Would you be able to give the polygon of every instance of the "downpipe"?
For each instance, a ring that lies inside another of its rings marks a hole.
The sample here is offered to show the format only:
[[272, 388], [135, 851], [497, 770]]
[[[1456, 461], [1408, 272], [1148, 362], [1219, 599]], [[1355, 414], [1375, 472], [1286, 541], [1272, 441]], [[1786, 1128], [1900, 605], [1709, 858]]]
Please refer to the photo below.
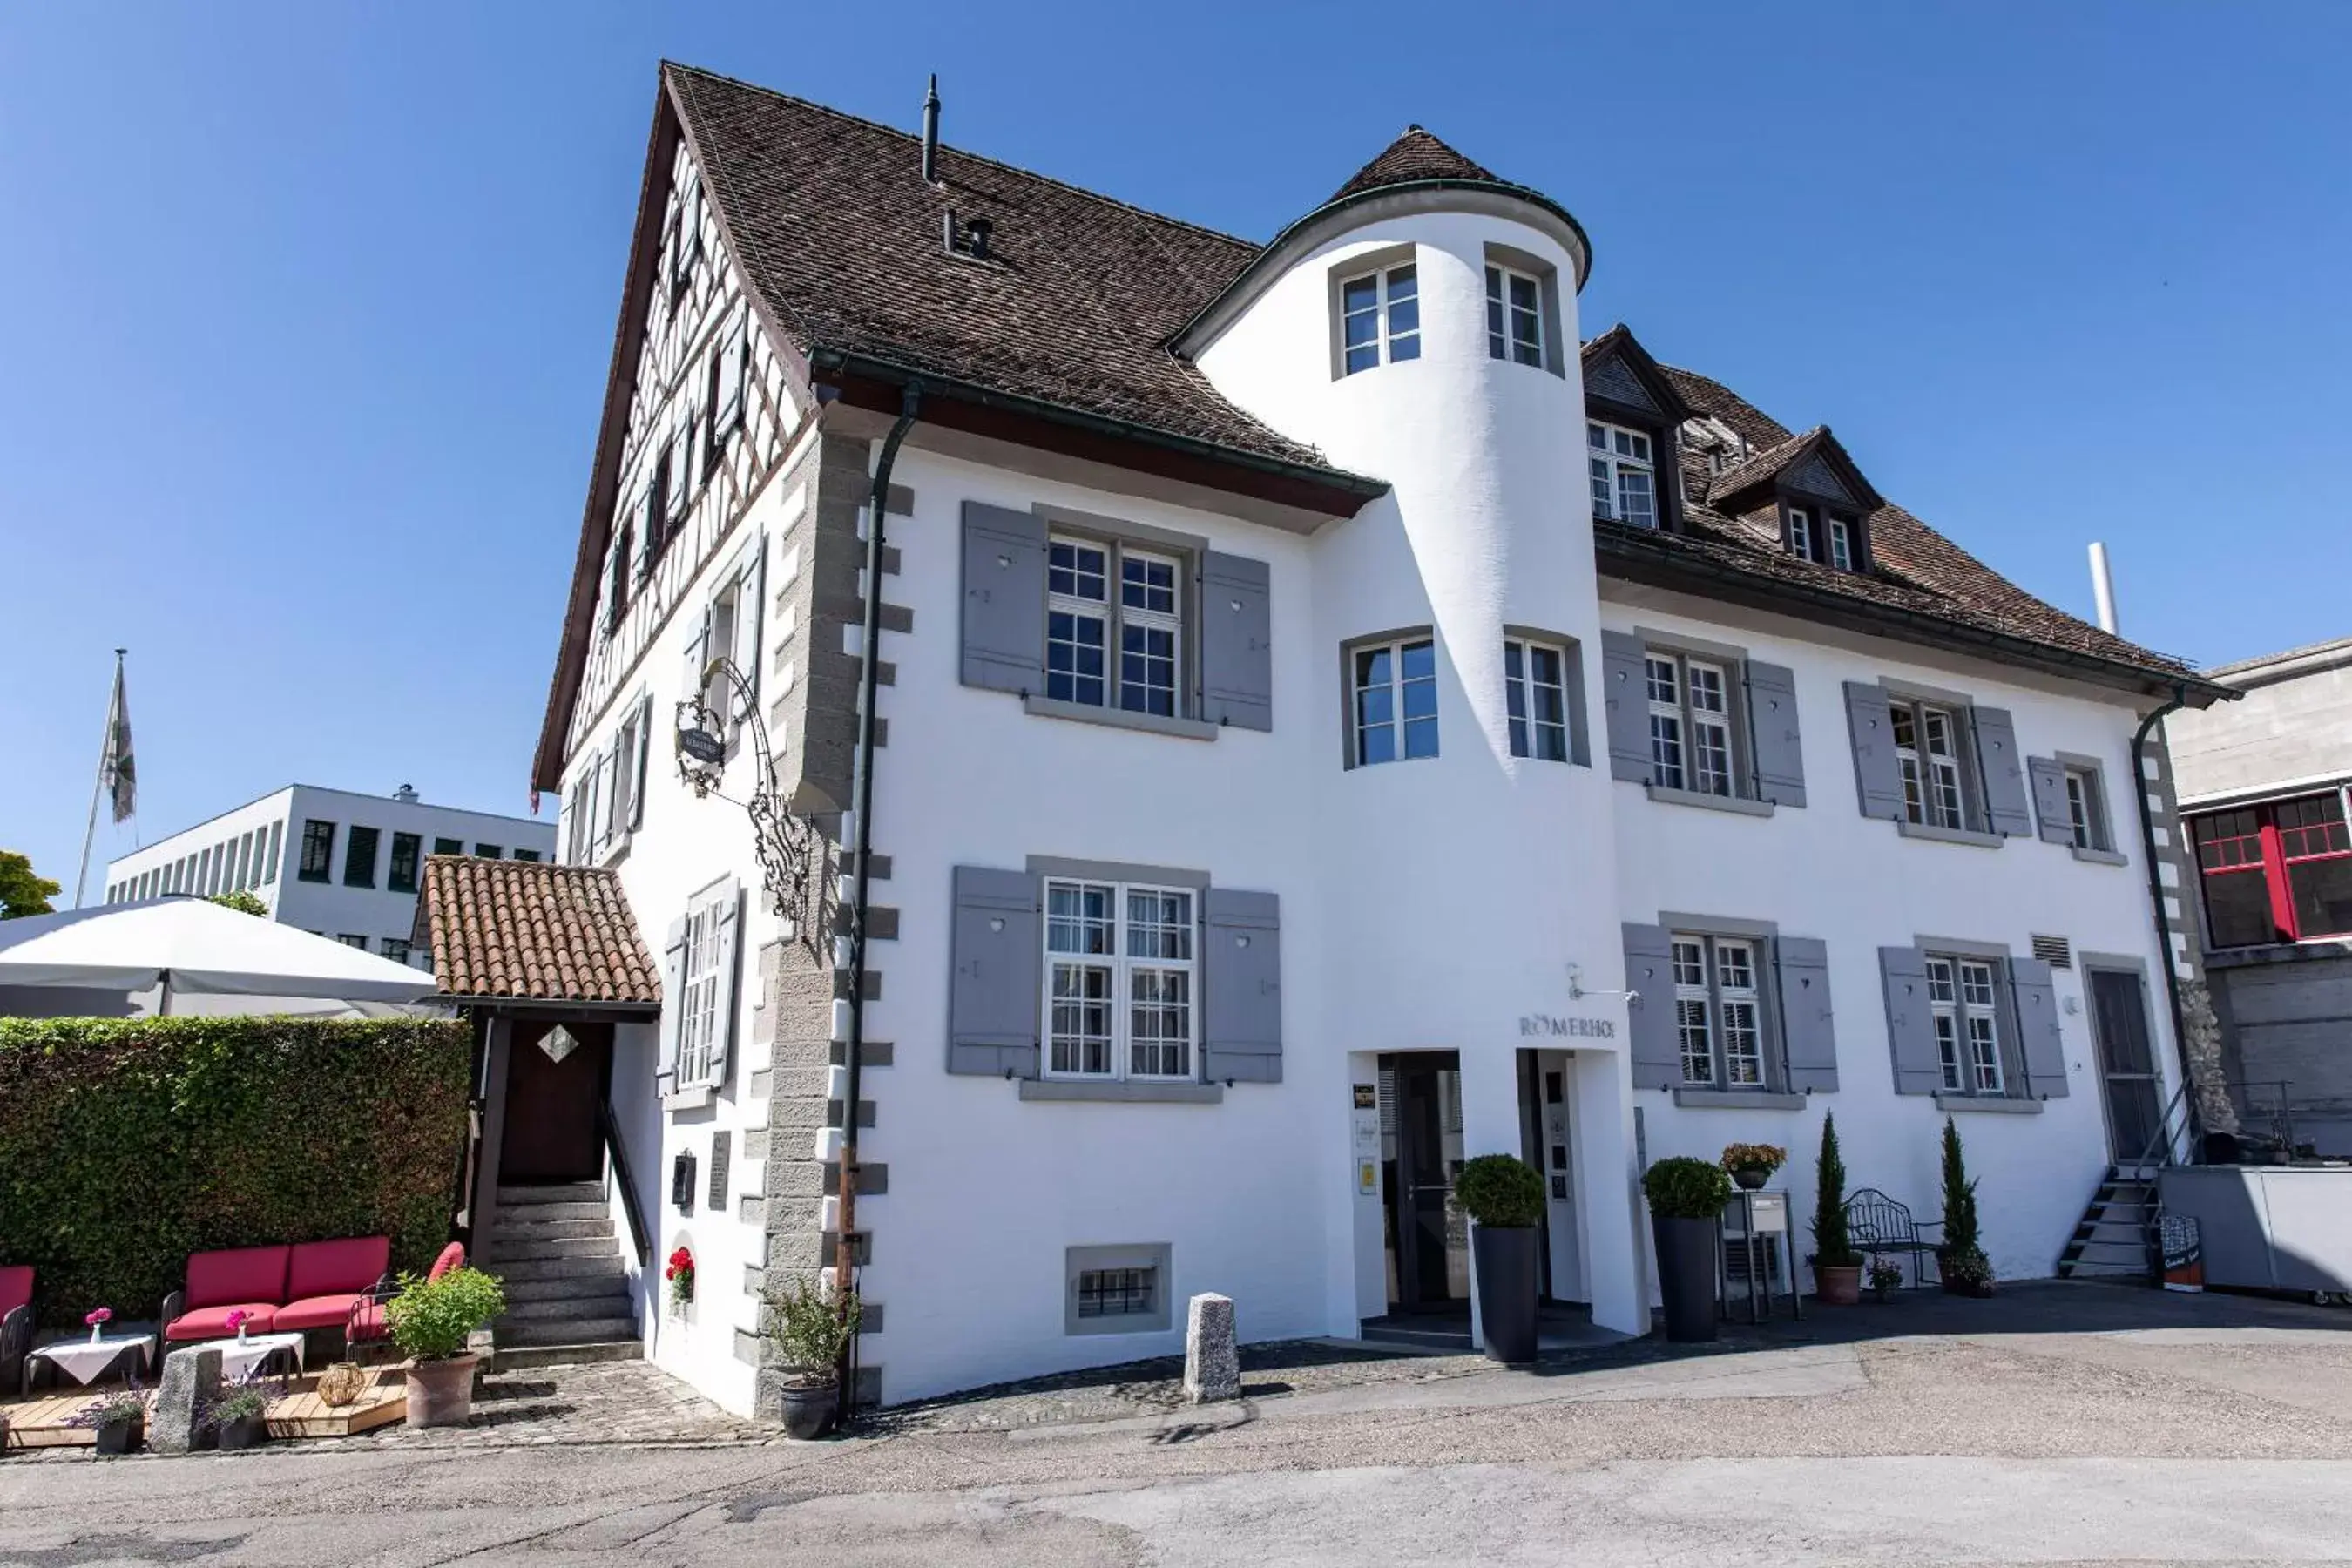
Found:
[[[2184, 1092], [2193, 1089], [2185, 1035], [2185, 1012], [2175, 959], [2171, 924], [2166, 911], [2158, 851], [2145, 763], [2147, 742], [2158, 725], [2170, 714], [2187, 706], [2186, 687], [2175, 684], [2171, 700], [2152, 711], [2140, 724], [2130, 743], [2132, 786], [2141, 826], [2151, 911], [2158, 942], [2176, 1048], [2182, 1068]], [[2200, 1129], [2197, 1094], [2185, 1093], [2192, 1154], [2196, 1151]]]

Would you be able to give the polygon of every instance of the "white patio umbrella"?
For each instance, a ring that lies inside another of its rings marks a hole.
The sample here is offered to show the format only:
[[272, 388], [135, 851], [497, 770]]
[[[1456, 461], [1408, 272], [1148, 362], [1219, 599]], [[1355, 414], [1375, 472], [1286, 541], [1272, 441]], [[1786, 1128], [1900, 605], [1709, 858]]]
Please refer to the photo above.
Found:
[[131, 992], [160, 991], [158, 1013], [168, 1013], [174, 994], [205, 994], [404, 1004], [431, 999], [436, 988], [433, 975], [304, 931], [214, 904], [204, 899], [182, 896], [0, 921], [0, 987], [60, 987]]

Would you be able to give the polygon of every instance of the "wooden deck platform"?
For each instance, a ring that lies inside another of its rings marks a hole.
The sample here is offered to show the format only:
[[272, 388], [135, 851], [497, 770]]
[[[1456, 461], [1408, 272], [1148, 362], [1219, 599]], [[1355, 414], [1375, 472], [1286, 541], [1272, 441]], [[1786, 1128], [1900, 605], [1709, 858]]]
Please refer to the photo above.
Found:
[[[272, 1439], [317, 1439], [354, 1436], [405, 1418], [405, 1375], [396, 1366], [372, 1370], [368, 1384], [355, 1403], [342, 1407], [329, 1406], [316, 1394], [317, 1374], [289, 1380], [285, 1396], [272, 1400], [265, 1418]], [[96, 1432], [69, 1423], [101, 1395], [95, 1390], [76, 1389], [68, 1393], [49, 1392], [32, 1399], [0, 1403], [0, 1415], [6, 1423], [0, 1447], [12, 1449], [95, 1445]]]

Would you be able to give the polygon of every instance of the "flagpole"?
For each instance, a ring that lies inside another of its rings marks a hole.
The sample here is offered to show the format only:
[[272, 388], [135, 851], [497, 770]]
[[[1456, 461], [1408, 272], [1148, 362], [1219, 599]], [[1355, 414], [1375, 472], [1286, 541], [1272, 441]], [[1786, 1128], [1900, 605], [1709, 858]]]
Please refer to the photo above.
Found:
[[117, 716], [116, 703], [121, 689], [124, 658], [128, 649], [119, 647], [115, 650], [118, 663], [115, 681], [111, 689], [100, 761], [94, 780], [75, 892], [74, 909], [83, 908], [89, 862], [94, 837], [97, 812], [113, 748]]

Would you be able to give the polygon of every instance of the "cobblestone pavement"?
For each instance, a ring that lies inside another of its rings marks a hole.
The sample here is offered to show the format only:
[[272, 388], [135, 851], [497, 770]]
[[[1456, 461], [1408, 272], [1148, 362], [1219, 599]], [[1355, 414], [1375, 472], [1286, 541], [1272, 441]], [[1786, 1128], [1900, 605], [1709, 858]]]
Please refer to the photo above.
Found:
[[319, 1447], [433, 1448], [522, 1445], [574, 1446], [593, 1444], [753, 1444], [784, 1440], [781, 1428], [736, 1416], [699, 1395], [686, 1384], [643, 1361], [617, 1361], [490, 1372], [478, 1382], [471, 1421], [466, 1427], [411, 1429], [397, 1422], [355, 1438], [328, 1439], [286, 1447]]

